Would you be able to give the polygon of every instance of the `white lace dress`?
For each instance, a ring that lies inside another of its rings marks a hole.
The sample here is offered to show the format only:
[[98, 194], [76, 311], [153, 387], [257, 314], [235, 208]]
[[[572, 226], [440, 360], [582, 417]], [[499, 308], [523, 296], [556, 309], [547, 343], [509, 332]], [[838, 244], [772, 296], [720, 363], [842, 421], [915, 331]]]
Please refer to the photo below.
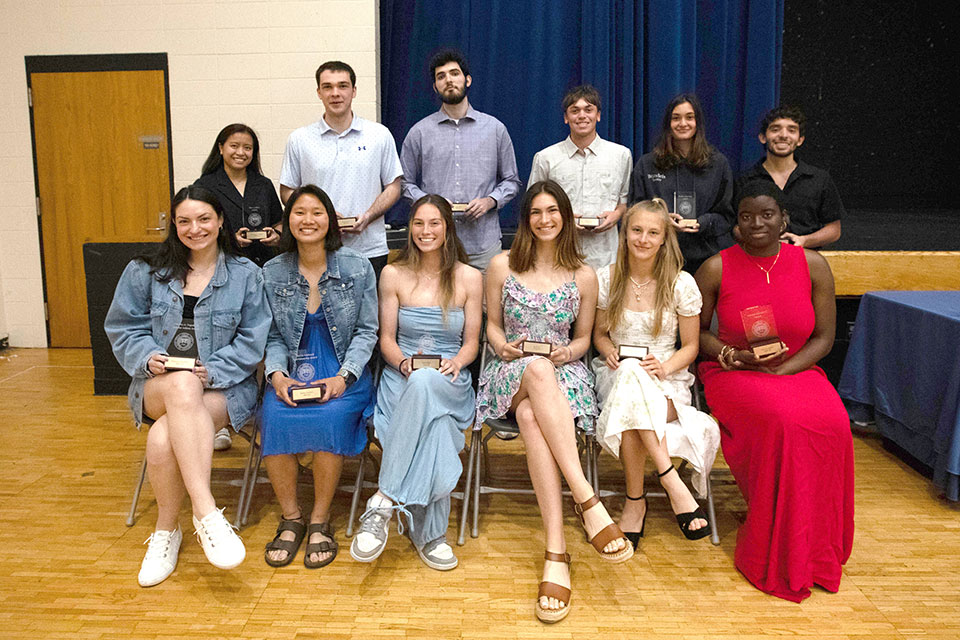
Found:
[[[602, 446], [618, 459], [622, 432], [632, 429], [654, 430], [659, 440], [665, 437], [669, 455], [687, 460], [694, 471], [693, 480], [694, 488], [701, 497], [706, 494], [706, 477], [712, 467], [720, 441], [719, 427], [714, 419], [692, 407], [690, 388], [694, 381], [694, 375], [686, 369], [676, 372], [662, 381], [652, 377], [641, 368], [638, 360], [631, 358], [622, 360], [617, 370], [611, 370], [599, 356], [591, 364], [596, 377], [596, 392], [602, 409], [597, 425], [597, 436]], [[681, 271], [674, 287], [675, 308], [663, 313], [661, 333], [654, 338], [652, 330], [653, 311], [641, 312], [626, 310], [620, 324], [610, 335], [615, 346], [626, 344], [646, 346], [663, 363], [675, 353], [678, 334], [678, 315], [694, 316], [699, 314], [702, 303], [700, 292], [690, 273]], [[598, 271], [599, 290], [598, 307], [605, 310], [609, 304], [610, 267]], [[667, 398], [672, 399], [679, 419], [666, 423]]]

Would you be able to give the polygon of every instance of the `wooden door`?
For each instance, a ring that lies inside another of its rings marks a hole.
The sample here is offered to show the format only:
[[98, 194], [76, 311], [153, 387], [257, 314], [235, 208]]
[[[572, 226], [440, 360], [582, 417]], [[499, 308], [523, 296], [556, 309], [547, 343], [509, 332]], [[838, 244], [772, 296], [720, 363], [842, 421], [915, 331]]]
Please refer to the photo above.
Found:
[[164, 235], [170, 191], [166, 87], [164, 70], [31, 72], [32, 110], [50, 346], [55, 347], [90, 347], [82, 246], [84, 242], [159, 241]]

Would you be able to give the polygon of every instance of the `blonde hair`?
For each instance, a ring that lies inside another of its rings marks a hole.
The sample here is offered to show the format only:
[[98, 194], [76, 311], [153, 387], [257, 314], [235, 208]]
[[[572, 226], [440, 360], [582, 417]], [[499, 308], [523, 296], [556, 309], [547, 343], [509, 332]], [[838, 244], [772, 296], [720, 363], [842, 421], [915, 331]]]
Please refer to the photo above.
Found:
[[451, 205], [445, 198], [434, 194], [427, 194], [416, 201], [411, 208], [407, 243], [396, 260], [396, 265], [410, 267], [416, 277], [419, 286], [422, 252], [412, 238], [413, 219], [418, 210], [423, 206], [429, 204], [438, 208], [445, 225], [444, 243], [440, 249], [441, 261], [439, 284], [442, 318], [445, 325], [447, 312], [455, 297], [455, 273], [458, 262], [467, 262], [467, 255], [456, 234]]
[[633, 216], [642, 211], [646, 211], [659, 215], [664, 231], [664, 241], [656, 255], [653, 272], [656, 283], [656, 293], [654, 310], [653, 335], [659, 337], [664, 311], [674, 305], [674, 287], [684, 261], [678, 243], [676, 232], [670, 220], [666, 203], [660, 197], [639, 202], [630, 207], [621, 221], [617, 254], [610, 283], [605, 330], [610, 331], [616, 328], [623, 319], [629, 277], [629, 251], [627, 245], [627, 233]]

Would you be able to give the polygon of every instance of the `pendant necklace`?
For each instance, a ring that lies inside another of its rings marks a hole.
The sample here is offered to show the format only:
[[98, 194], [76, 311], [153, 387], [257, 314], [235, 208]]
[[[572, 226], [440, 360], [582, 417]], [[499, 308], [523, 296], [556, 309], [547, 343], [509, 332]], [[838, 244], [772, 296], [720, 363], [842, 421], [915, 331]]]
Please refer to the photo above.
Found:
[[646, 287], [653, 281], [652, 277], [643, 283], [639, 283], [631, 277], [628, 276], [634, 288], [634, 295], [637, 302], [641, 302], [641, 294]]
[[750, 261], [765, 273], [766, 279], [767, 284], [770, 284], [770, 272], [775, 266], [779, 258], [780, 252], [782, 248], [782, 243], [778, 247], [778, 251], [774, 260], [769, 269], [765, 268], [751, 258]]

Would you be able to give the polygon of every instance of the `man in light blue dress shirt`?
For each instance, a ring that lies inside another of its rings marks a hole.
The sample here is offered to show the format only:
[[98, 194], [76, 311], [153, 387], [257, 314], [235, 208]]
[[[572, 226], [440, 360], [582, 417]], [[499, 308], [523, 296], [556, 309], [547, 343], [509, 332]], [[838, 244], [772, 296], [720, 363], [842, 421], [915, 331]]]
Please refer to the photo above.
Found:
[[363, 254], [373, 264], [377, 279], [387, 260], [388, 249], [383, 214], [400, 198], [403, 173], [393, 137], [385, 126], [353, 115], [352, 102], [356, 95], [356, 74], [350, 66], [340, 61], [329, 61], [322, 64], [316, 72], [317, 92], [325, 108], [324, 116], [318, 121], [295, 130], [288, 138], [280, 175], [280, 198], [285, 203], [294, 189], [306, 184], [316, 184], [329, 195], [339, 218], [356, 218], [356, 224], [349, 228], [341, 224], [343, 244]]
[[512, 141], [504, 125], [497, 119], [472, 108], [466, 96], [472, 81], [466, 61], [458, 51], [446, 50], [435, 55], [430, 64], [433, 87], [442, 102], [440, 110], [426, 117], [412, 127], [402, 144], [403, 196], [412, 202], [429, 193], [441, 195], [453, 204], [458, 236], [469, 255], [469, 263], [484, 272], [492, 258], [501, 251], [499, 209], [516, 196], [521, 188]]

